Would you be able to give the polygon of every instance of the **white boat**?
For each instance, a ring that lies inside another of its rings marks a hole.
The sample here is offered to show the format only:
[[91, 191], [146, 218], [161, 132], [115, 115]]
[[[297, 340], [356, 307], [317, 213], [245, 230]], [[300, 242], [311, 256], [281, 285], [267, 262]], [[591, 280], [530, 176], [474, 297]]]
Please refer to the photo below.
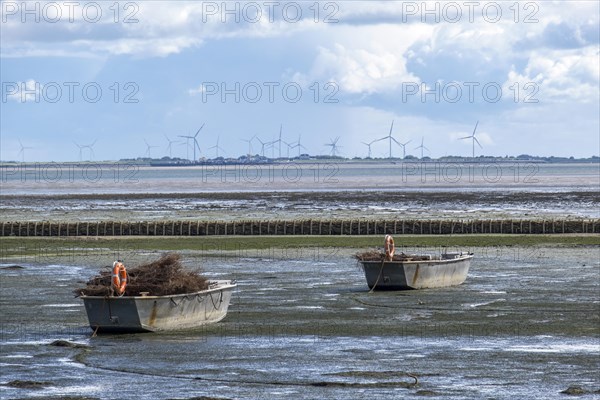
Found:
[[226, 316], [233, 290], [236, 286], [235, 281], [219, 280], [210, 282], [208, 289], [194, 293], [160, 296], [150, 296], [146, 295], [114, 297], [104, 296], [82, 296], [91, 329], [100, 333], [106, 332], [115, 333], [173, 331], [192, 329], [203, 325], [215, 323], [222, 320]]
[[424, 255], [403, 256], [401, 261], [359, 261], [362, 265], [369, 288], [373, 290], [402, 290], [447, 287], [462, 284], [466, 279], [473, 253], [464, 252], [455, 252], [451, 253], [444, 253], [438, 256]]

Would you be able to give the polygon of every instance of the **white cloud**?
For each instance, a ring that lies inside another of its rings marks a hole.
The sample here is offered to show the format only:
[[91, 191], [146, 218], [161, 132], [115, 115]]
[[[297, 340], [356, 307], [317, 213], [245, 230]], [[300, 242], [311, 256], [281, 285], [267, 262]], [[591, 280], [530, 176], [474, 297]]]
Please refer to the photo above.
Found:
[[188, 94], [191, 96], [194, 96], [202, 94], [206, 92], [206, 88], [204, 84], [200, 84], [197, 88], [193, 88], [188, 90]]
[[308, 73], [299, 71], [295, 74], [294, 79], [301, 82], [320, 81], [333, 81], [337, 83], [341, 91], [354, 94], [369, 94], [377, 92], [391, 92], [398, 89], [403, 82], [420, 82], [419, 78], [407, 70], [407, 49], [417, 41], [424, 39], [429, 35], [433, 28], [426, 25], [417, 27], [413, 26], [376, 25], [363, 27], [343, 27], [330, 37], [331, 42], [318, 47], [318, 52]]
[[[503, 89], [509, 91], [509, 86], [519, 83], [522, 89], [529, 81], [539, 87], [539, 93], [535, 96], [542, 101], [565, 102], [575, 101], [582, 102], [597, 102], [599, 91], [600, 62], [598, 49], [591, 46], [582, 50], [556, 50], [543, 52], [537, 51], [532, 52], [527, 64], [522, 71], [518, 71], [513, 67], [509, 73]], [[519, 97], [521, 102], [532, 91], [521, 90]]]
[[43, 85], [35, 80], [31, 79], [24, 82], [3, 82], [3, 86], [2, 90], [3, 94], [3, 102], [5, 99], [15, 101], [21, 103], [40, 103], [42, 96]]
[[417, 81], [417, 78], [407, 73], [405, 61], [401, 55], [388, 51], [376, 51], [372, 49], [350, 49], [340, 44], [336, 44], [332, 49], [321, 48], [312, 69], [313, 76], [322, 77], [337, 82], [341, 89], [350, 93], [370, 93], [396, 89], [403, 80]]

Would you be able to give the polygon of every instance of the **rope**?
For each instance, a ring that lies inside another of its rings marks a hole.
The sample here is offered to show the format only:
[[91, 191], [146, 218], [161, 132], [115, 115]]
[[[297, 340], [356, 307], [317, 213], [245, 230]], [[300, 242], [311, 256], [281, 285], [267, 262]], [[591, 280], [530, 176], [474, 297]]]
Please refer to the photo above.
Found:
[[[73, 360], [89, 368], [95, 368], [101, 370], [147, 376], [195, 381], [216, 382], [234, 384], [268, 385], [277, 386], [302, 386], [325, 387], [377, 387], [378, 383], [363, 383], [353, 382], [349, 383], [330, 381], [313, 381], [303, 382], [281, 381], [236, 380], [223, 379], [219, 378], [208, 378], [197, 376], [181, 376], [139, 371], [134, 371], [123, 368], [121, 368], [93, 365], [86, 359], [86, 355], [89, 354], [89, 349], [84, 349], [73, 357]], [[380, 382], [385, 385], [392, 383], [400, 387], [408, 389], [418, 385], [418, 380], [417, 376], [411, 373], [403, 372], [398, 374], [398, 376], [403, 375], [414, 379], [414, 383], [402, 382]]]
[[212, 293], [209, 293], [210, 298], [214, 309], [217, 310], [219, 310], [222, 303], [222, 299], [223, 293], [221, 290], [220, 295], [220, 299], [218, 300], [219, 304], [219, 306], [215, 305], [214, 299], [213, 298]]
[[381, 277], [383, 268], [384, 266], [385, 260], [383, 260], [381, 264], [381, 266], [378, 277], [375, 283], [368, 293], [373, 293]]

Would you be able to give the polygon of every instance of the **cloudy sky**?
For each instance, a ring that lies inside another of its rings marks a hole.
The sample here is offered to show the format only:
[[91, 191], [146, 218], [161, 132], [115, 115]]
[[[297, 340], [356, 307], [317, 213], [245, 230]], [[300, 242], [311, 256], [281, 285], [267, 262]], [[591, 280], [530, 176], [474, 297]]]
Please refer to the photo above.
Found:
[[[282, 126], [282, 140], [292, 144], [301, 141], [303, 153], [328, 154], [331, 148], [324, 145], [339, 136], [339, 152], [346, 157], [367, 156], [367, 143], [388, 135], [393, 120], [393, 137], [406, 144], [406, 154], [421, 155], [417, 147], [423, 140], [431, 158], [447, 155], [471, 156], [472, 141], [458, 139], [470, 135], [479, 120], [476, 136], [484, 149], [476, 147], [476, 155], [552, 155], [586, 157], [599, 154], [599, 3], [595, 1], [565, 2], [254, 2], [63, 2], [1, 1], [1, 79], [2, 83], [0, 159], [35, 161], [111, 160], [144, 156], [149, 149], [153, 157], [169, 155], [168, 140], [183, 140], [177, 135], [192, 135], [204, 124], [198, 138], [202, 156], [215, 157], [218, 138], [220, 155], [236, 157], [249, 151], [247, 140], [255, 135], [264, 142], [276, 139]], [[171, 156], [192, 157], [192, 149], [183, 142], [171, 144]], [[388, 156], [388, 140], [371, 145], [373, 157]], [[259, 140], [252, 139], [253, 154], [262, 152]], [[402, 155], [402, 149], [394, 144], [393, 155]], [[281, 155], [288, 154], [284, 143]]]

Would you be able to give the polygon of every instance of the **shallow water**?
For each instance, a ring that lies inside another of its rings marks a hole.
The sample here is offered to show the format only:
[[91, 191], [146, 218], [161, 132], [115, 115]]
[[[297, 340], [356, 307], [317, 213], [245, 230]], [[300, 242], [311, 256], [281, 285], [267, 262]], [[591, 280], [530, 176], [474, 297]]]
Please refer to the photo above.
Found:
[[451, 192], [458, 190], [477, 191], [499, 190], [504, 191], [550, 191], [566, 192], [574, 190], [588, 190], [600, 184], [600, 163], [562, 164], [499, 162], [481, 163], [411, 162], [390, 161], [370, 162], [326, 162], [312, 161], [254, 165], [171, 167], [146, 167], [124, 163], [84, 163], [80, 164], [40, 163], [7, 166], [0, 169], [0, 177], [5, 195], [111, 193], [175, 193], [220, 192], [322, 191], [337, 190], [443, 190]]
[[[314, 250], [292, 255], [284, 251], [228, 253], [213, 258], [197, 252], [183, 253], [188, 267], [203, 264], [208, 276], [239, 280], [226, 320], [215, 325], [188, 332], [91, 337], [82, 303], [71, 292], [109, 261], [90, 255], [77, 260], [48, 260], [44, 263], [20, 263], [25, 269], [0, 269], [2, 322], [0, 334], [0, 385], [16, 379], [47, 382], [46, 388], [22, 389], [0, 386], [1, 398], [79, 395], [101, 398], [127, 398], [160, 399], [205, 396], [242, 399], [312, 398], [396, 398], [429, 393], [432, 398], [555, 398], [572, 383], [590, 390], [600, 389], [597, 372], [600, 367], [600, 248], [520, 248], [470, 249], [477, 254], [466, 282], [459, 287], [417, 291], [368, 293], [363, 274], [351, 258], [352, 250]], [[57, 338], [92, 346], [88, 350], [47, 346]], [[154, 253], [123, 254], [129, 265], [158, 256]], [[411, 375], [417, 376], [419, 383], [413, 387]]]

